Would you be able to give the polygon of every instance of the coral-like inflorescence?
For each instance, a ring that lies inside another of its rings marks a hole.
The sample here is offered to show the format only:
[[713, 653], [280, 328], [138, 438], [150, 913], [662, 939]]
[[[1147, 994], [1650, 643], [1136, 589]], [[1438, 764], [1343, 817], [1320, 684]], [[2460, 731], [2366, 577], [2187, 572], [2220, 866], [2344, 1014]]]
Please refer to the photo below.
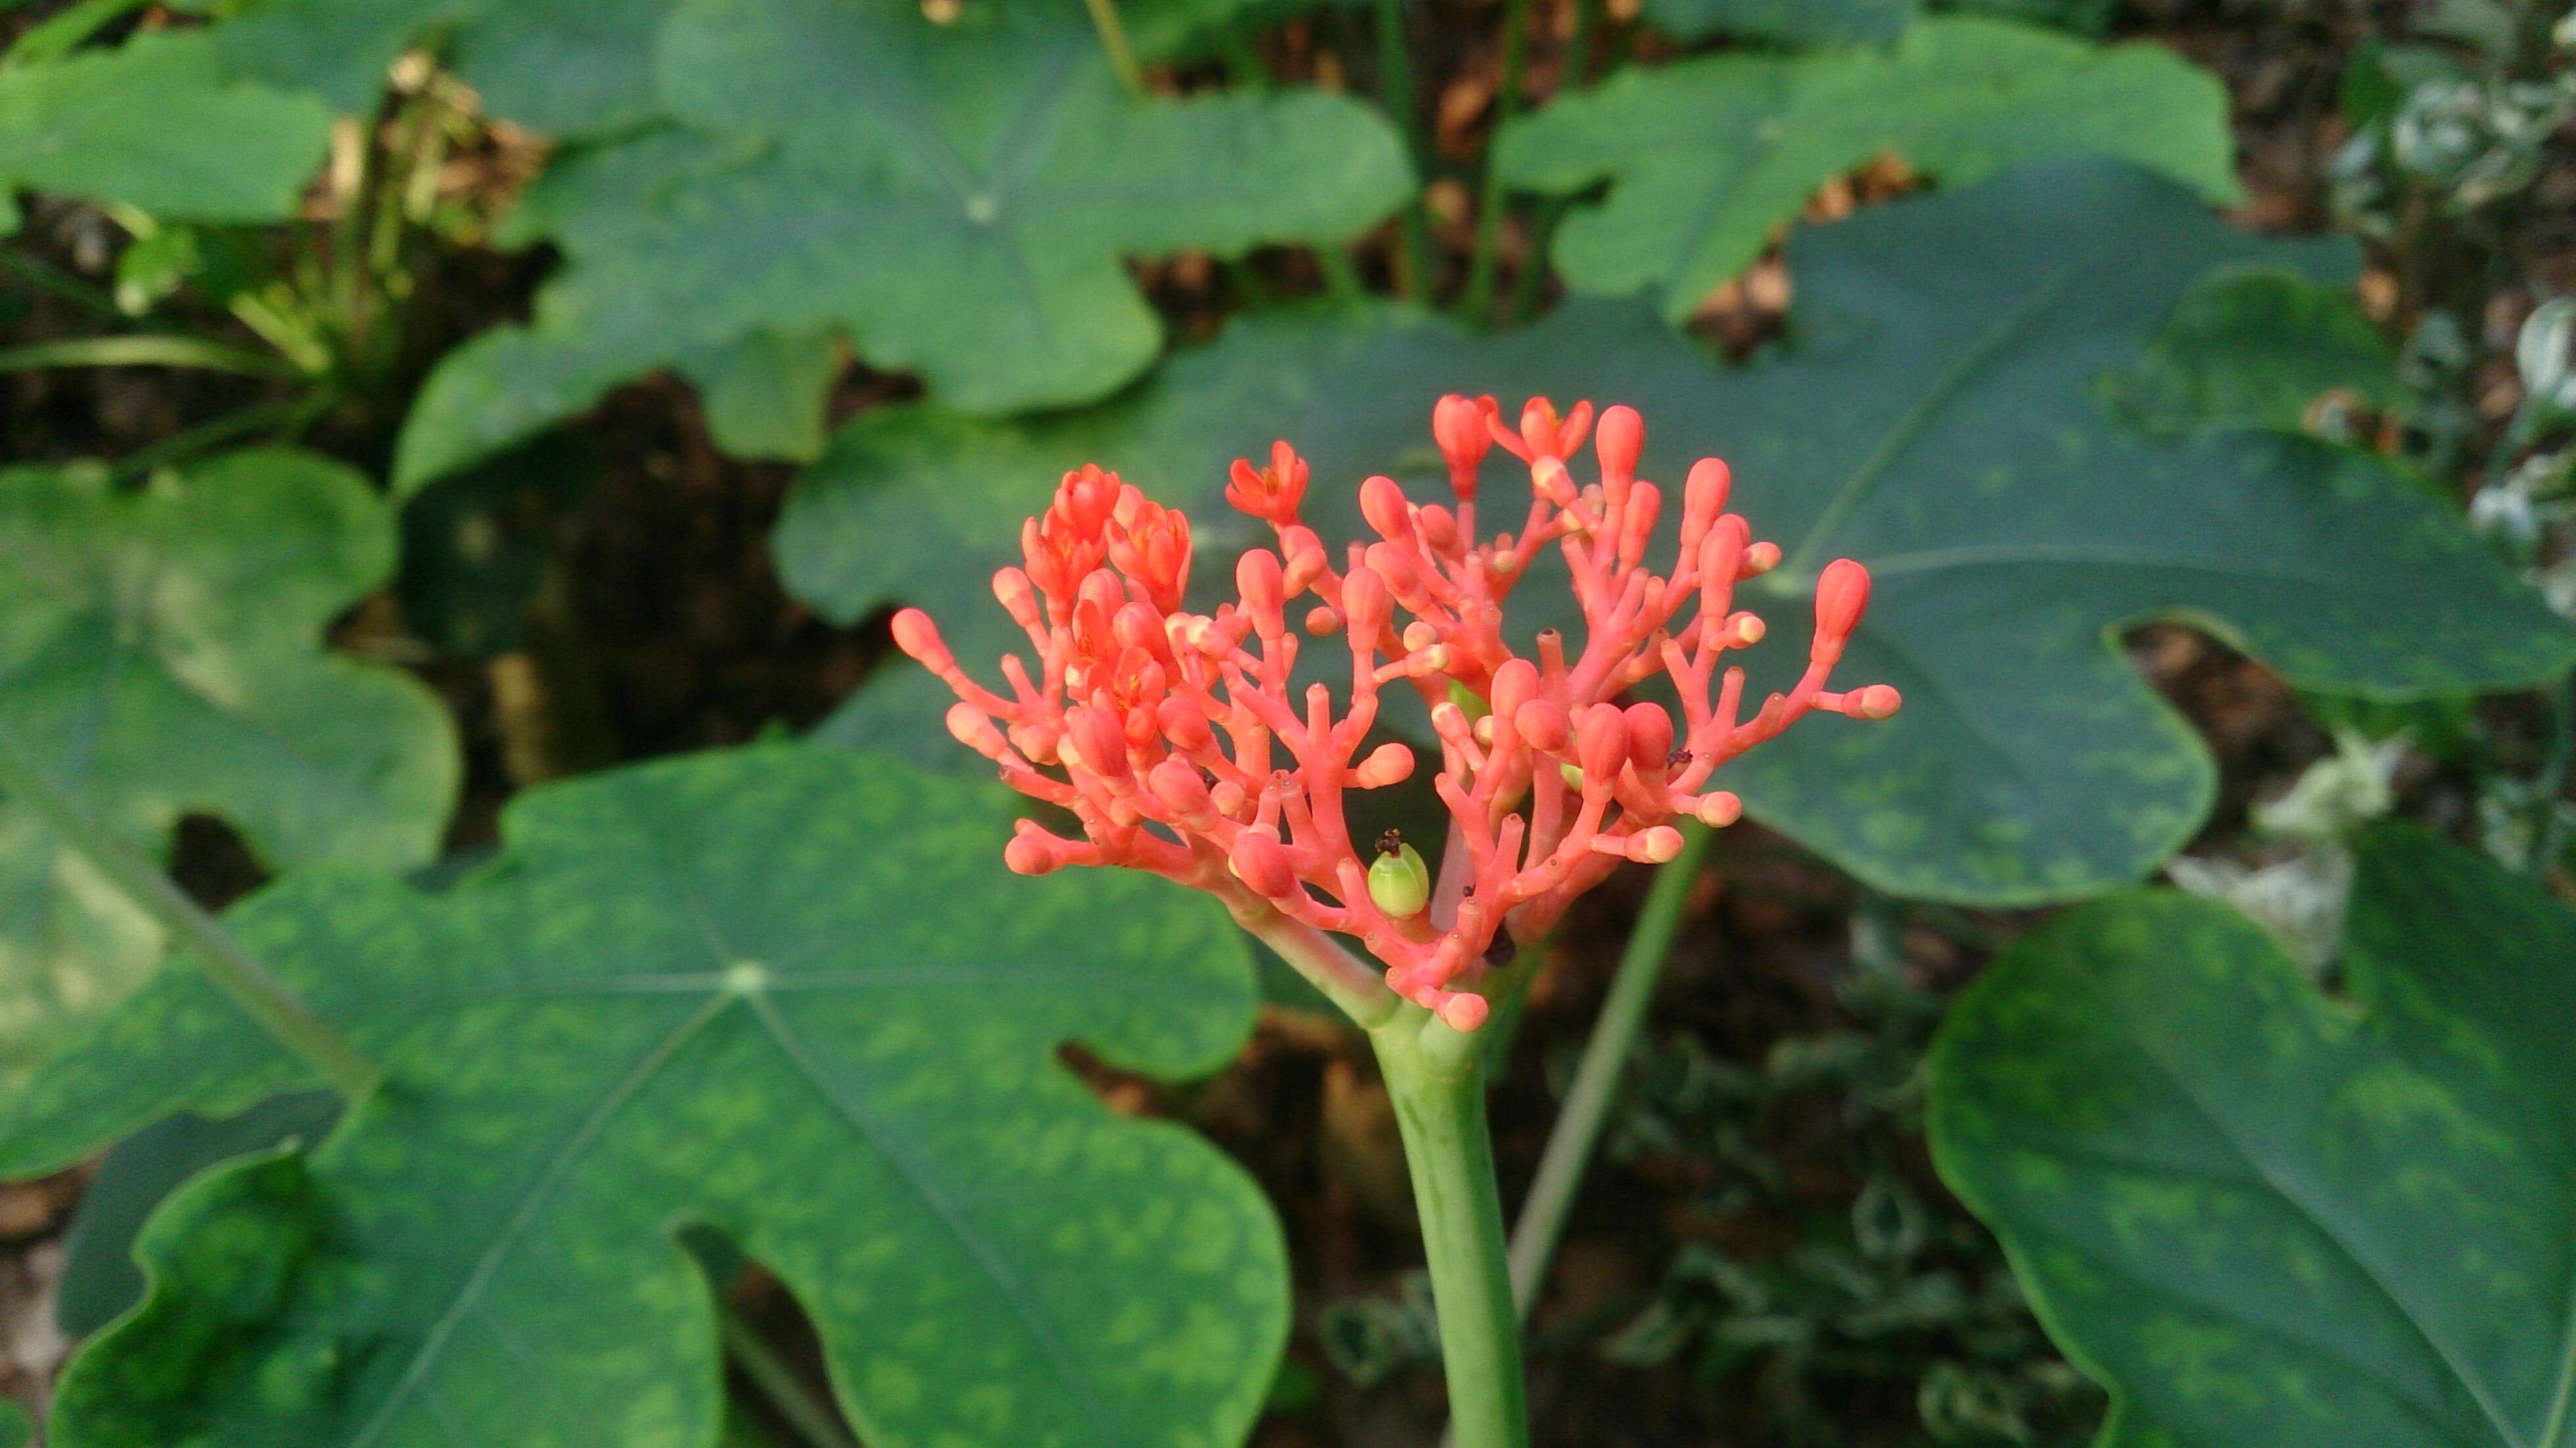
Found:
[[[1446, 396], [1433, 416], [1455, 503], [1415, 503], [1383, 475], [1361, 484], [1359, 504], [1376, 541], [1350, 544], [1340, 567], [1300, 516], [1310, 468], [1284, 441], [1262, 466], [1235, 462], [1226, 501], [1274, 529], [1279, 548], [1247, 550], [1235, 563], [1236, 598], [1207, 615], [1183, 608], [1192, 556], [1188, 520], [1095, 466], [1067, 475], [1049, 509], [1023, 527], [1024, 566], [1000, 569], [992, 587], [1034, 646], [1036, 673], [1016, 654], [1000, 661], [1007, 695], [974, 682], [918, 609], [895, 617], [896, 642], [959, 694], [947, 724], [1022, 793], [1072, 812], [1083, 838], [1066, 838], [1024, 819], [1005, 853], [1012, 870], [1040, 875], [1070, 864], [1138, 867], [1219, 894], [1252, 929], [1279, 918], [1357, 938], [1384, 966], [1388, 987], [1468, 1031], [1485, 1019], [1484, 978], [1621, 861], [1666, 862], [1681, 850], [1680, 817], [1722, 827], [1742, 813], [1736, 796], [1708, 785], [1718, 768], [1814, 709], [1884, 720], [1900, 702], [1885, 684], [1836, 693], [1824, 687], [1869, 599], [1867, 570], [1843, 559], [1820, 574], [1808, 666], [1798, 683], [1743, 717], [1744, 674], [1721, 657], [1762, 637], [1762, 620], [1733, 607], [1734, 586], [1777, 565], [1781, 554], [1726, 508], [1730, 472], [1719, 459], [1698, 461], [1682, 488], [1678, 557], [1667, 575], [1645, 565], [1665, 493], [1635, 475], [1644, 429], [1635, 410], [1529, 402], [1511, 428], [1490, 400]], [[1393, 741], [1363, 751], [1388, 686], [1412, 686], [1427, 700], [1442, 756], [1435, 786], [1454, 823], [1437, 890], [1420, 889], [1421, 860], [1397, 840], [1352, 841], [1344, 795], [1403, 782], [1417, 767], [1413, 749]], [[1502, 603], [1548, 545], [1565, 557], [1586, 633], [1578, 648], [1548, 629], [1525, 657], [1506, 642]], [[1527, 466], [1533, 496], [1519, 532], [1477, 539], [1479, 471], [1496, 443]], [[1345, 636], [1352, 660], [1347, 705], [1337, 718], [1327, 685], [1291, 686], [1300, 646], [1290, 614], [1311, 634]], [[1683, 715], [1619, 696], [1659, 673], [1677, 688]], [[1598, 480], [1578, 485], [1568, 466], [1590, 432]]]

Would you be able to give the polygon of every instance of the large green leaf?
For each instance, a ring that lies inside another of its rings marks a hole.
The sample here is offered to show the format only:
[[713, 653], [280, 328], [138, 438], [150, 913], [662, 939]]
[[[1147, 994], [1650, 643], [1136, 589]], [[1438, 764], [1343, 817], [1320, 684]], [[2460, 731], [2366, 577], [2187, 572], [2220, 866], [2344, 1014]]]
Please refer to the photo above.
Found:
[[[1427, 438], [1432, 399], [1445, 390], [1631, 402], [1647, 417], [1650, 473], [1673, 480], [1703, 453], [1734, 461], [1739, 509], [1789, 557], [1752, 592], [1784, 654], [1803, 649], [1805, 600], [1824, 562], [1852, 555], [1878, 574], [1877, 598], [1846, 663], [1850, 679], [1894, 682], [1906, 711], [1884, 726], [1820, 718], [1733, 766], [1734, 782], [1756, 814], [1894, 893], [1999, 902], [2065, 897], [2137, 877], [2186, 839], [2210, 805], [2214, 771], [2190, 730], [2128, 669], [2111, 636], [2133, 620], [2178, 615], [2217, 629], [2302, 685], [2394, 698], [2524, 684], [2576, 662], [2576, 639], [2448, 513], [2380, 461], [2303, 438], [2242, 432], [2163, 443], [2121, 432], [2098, 394], [2104, 371], [2134, 360], [2193, 282], [2214, 268], [2275, 264], [2341, 275], [2353, 264], [2342, 246], [2260, 241], [2229, 230], [2175, 185], [2108, 162], [2076, 162], [2030, 170], [1980, 188], [1889, 206], [1792, 240], [1798, 345], [1763, 365], [1722, 373], [1636, 305], [1574, 305], [1529, 331], [1477, 337], [1406, 313], [1304, 313], [1247, 320], [1108, 407], [1029, 423], [978, 421], [925, 405], [877, 410], [854, 422], [791, 497], [775, 543], [789, 587], [839, 620], [903, 600], [931, 606], [977, 666], [1015, 642], [984, 584], [1064, 469], [1093, 459], [1194, 510], [1216, 558], [1247, 534], [1217, 499], [1228, 463], [1285, 436], [1310, 453], [1329, 534], [1353, 530], [1349, 497], [1366, 472], [1393, 471], [1431, 497], [1441, 468]], [[901, 668], [840, 724], [841, 737], [922, 738], [942, 748], [935, 684]], [[1563, 597], [1533, 578], [1523, 599]]]
[[2134, 893], [2059, 918], [2009, 951], [1952, 1011], [1932, 1054], [1931, 1130], [1942, 1174], [2004, 1241], [2020, 1277], [2061, 1346], [2116, 1394], [2102, 1448], [2358, 1448], [2362, 1445], [2564, 1448], [2576, 1420], [2576, 1065], [2576, 918], [2536, 887], [2423, 832], [2400, 826], [2363, 846], [2342, 971], [2348, 1001], [2327, 1000], [2257, 926], [2221, 904], [2171, 893]]
[[2318, 401], [2339, 393], [2361, 408], [2399, 408], [2408, 399], [2393, 350], [2348, 290], [2324, 288], [2291, 275], [2254, 272], [2213, 276], [2194, 288], [2137, 363], [2106, 378], [2112, 398], [2131, 420], [2150, 430], [2171, 431], [2248, 422], [2284, 430], [2300, 430]]
[[[324, 650], [322, 634], [333, 618], [387, 581], [396, 559], [393, 513], [358, 474], [309, 453], [250, 450], [223, 456], [137, 492], [119, 491], [100, 469], [31, 467], [0, 472], [0, 719], [56, 780], [132, 841], [160, 854], [180, 817], [198, 811], [223, 818], [272, 866], [344, 861], [388, 869], [418, 865], [435, 855], [457, 787], [457, 747], [447, 715], [431, 692], [402, 672]], [[11, 1070], [131, 987], [158, 955], [160, 933], [29, 810], [0, 800], [0, 1071]]]
[[1600, 293], [1656, 292], [1668, 319], [1686, 319], [1708, 291], [1741, 271], [1823, 183], [1889, 152], [1953, 185], [1967, 184], [2031, 159], [2080, 154], [2115, 155], [2164, 172], [2218, 200], [2235, 193], [2226, 93], [2216, 79], [2156, 45], [2093, 46], [2049, 33], [1968, 16], [1915, 23], [1891, 47], [1788, 56], [1735, 53], [1625, 71], [1593, 90], [1571, 94], [1504, 130], [1493, 162], [1517, 189], [1572, 195], [1609, 180], [1607, 201], [1565, 219], [1554, 256], [1573, 288]]
[[652, 79], [653, 41], [678, 0], [273, 0], [213, 32], [230, 66], [278, 85], [317, 92], [344, 112], [372, 111], [392, 62], [407, 47], [442, 37], [445, 57], [460, 76], [475, 87], [490, 114], [565, 139], [597, 135], [643, 124], [655, 115]]
[[1198, 249], [1233, 255], [1262, 242], [1344, 239], [1386, 214], [1411, 184], [1398, 137], [1375, 111], [1349, 98], [1309, 92], [1139, 100], [1120, 88], [1079, 8], [975, 0], [953, 24], [933, 24], [913, 6], [825, 0], [684, 0], [663, 38], [662, 99], [683, 124], [569, 160], [540, 182], [514, 221], [520, 238], [553, 237], [572, 262], [541, 296], [534, 326], [499, 330], [461, 348], [433, 376], [405, 431], [397, 475], [409, 487], [578, 410], [619, 382], [758, 333], [841, 329], [872, 364], [919, 371], [949, 404], [983, 413], [1098, 399], [1153, 363], [1162, 327], [1124, 268], [1124, 258]]
[[316, 100], [240, 81], [227, 74], [203, 34], [146, 34], [116, 49], [84, 51], [60, 60], [0, 68], [0, 233], [16, 227], [14, 189], [28, 188], [129, 205], [163, 219], [246, 222], [285, 219], [325, 156], [330, 115]]
[[[500, 858], [441, 897], [344, 871], [293, 875], [228, 913], [231, 928], [390, 1075], [314, 1153], [257, 1158], [188, 1186], [146, 1226], [138, 1249], [154, 1284], [146, 1304], [88, 1347], [63, 1377], [53, 1436], [63, 1448], [232, 1444], [363, 1448], [470, 1443], [692, 1448], [714, 1441], [721, 1392], [707, 1290], [674, 1233], [711, 1226], [783, 1277], [818, 1326], [845, 1409], [873, 1448], [1193, 1448], [1237, 1442], [1259, 1407], [1286, 1333], [1285, 1252], [1269, 1206], [1243, 1171], [1182, 1127], [1110, 1114], [1056, 1056], [1072, 1040], [1115, 1067], [1172, 1077], [1215, 1069], [1240, 1045], [1256, 1007], [1246, 951], [1220, 908], [1157, 881], [1108, 871], [1026, 881], [1000, 867], [1009, 811], [1002, 793], [840, 751], [778, 745], [649, 765], [527, 793], [509, 806]], [[152, 984], [0, 1111], [0, 1171], [41, 1172], [178, 1107], [216, 1114], [297, 1081], [295, 1069], [193, 971]]]

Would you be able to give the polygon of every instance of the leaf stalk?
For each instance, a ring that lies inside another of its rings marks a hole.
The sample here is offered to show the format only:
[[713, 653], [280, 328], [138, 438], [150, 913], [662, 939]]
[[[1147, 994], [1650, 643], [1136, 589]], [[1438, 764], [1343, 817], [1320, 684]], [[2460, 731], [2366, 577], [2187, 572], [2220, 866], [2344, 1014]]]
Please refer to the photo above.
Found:
[[28, 805], [135, 905], [195, 951], [199, 967], [278, 1044], [301, 1059], [346, 1099], [354, 1102], [373, 1091], [382, 1074], [216, 920], [157, 867], [46, 775], [12, 729], [0, 724], [0, 790]]

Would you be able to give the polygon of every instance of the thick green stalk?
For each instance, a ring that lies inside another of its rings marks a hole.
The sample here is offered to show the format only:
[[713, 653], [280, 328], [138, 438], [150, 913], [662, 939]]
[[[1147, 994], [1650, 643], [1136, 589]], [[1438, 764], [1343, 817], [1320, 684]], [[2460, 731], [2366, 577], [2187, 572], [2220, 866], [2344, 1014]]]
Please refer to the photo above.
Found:
[[277, 359], [193, 337], [173, 335], [126, 335], [63, 339], [0, 350], [0, 372], [76, 367], [126, 367], [157, 366], [211, 370], [274, 378], [294, 378], [301, 375], [290, 365]]
[[1430, 161], [1429, 148], [1423, 143], [1408, 43], [1404, 0], [1376, 0], [1376, 26], [1378, 33], [1381, 80], [1381, 104], [1402, 135], [1416, 174], [1414, 190], [1399, 215], [1400, 243], [1396, 269], [1399, 294], [1426, 297], [1435, 280], [1427, 217], [1420, 190]]
[[1511, 1279], [1517, 1311], [1525, 1316], [1537, 1295], [1592, 1156], [1627, 1063], [1640, 1034], [1692, 886], [1714, 833], [1696, 822], [1683, 824], [1683, 853], [1660, 869], [1628, 942], [1515, 1226], [1510, 1248]]
[[[1478, 207], [1477, 229], [1460, 311], [1471, 319], [1488, 321], [1492, 290], [1498, 262], [1499, 235], [1506, 196], [1500, 168], [1493, 161], [1493, 144], [1489, 142]], [[1501, 74], [1495, 99], [1493, 133], [1496, 140], [1518, 112], [1527, 44], [1528, 0], [1504, 0]]]
[[1459, 1448], [1527, 1448], [1529, 1441], [1521, 1352], [1485, 1106], [1485, 1076], [1479, 1039], [1452, 1030], [1411, 1006], [1370, 1034], [1399, 1123], [1424, 1241], [1439, 1327], [1454, 1439]]
[[91, 814], [83, 804], [56, 786], [6, 727], [0, 725], [0, 791], [30, 807], [122, 893], [177, 938], [195, 949], [198, 966], [280, 1045], [301, 1058], [345, 1098], [354, 1101], [371, 1092], [380, 1077], [376, 1069], [164, 873]]

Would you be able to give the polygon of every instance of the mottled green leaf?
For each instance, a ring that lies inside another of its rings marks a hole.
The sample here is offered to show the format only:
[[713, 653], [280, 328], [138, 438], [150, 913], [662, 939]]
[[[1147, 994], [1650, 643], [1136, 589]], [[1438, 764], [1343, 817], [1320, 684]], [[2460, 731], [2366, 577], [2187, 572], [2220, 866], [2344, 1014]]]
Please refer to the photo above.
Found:
[[662, 96], [681, 124], [574, 158], [547, 174], [515, 218], [516, 235], [555, 239], [571, 263], [541, 296], [534, 325], [494, 332], [450, 357], [432, 378], [405, 431], [397, 475], [406, 488], [582, 407], [618, 381], [759, 332], [843, 331], [872, 365], [918, 371], [950, 405], [982, 413], [1088, 402], [1152, 365], [1162, 330], [1123, 262], [1190, 249], [1234, 255], [1263, 242], [1339, 240], [1367, 227], [1399, 202], [1411, 182], [1397, 135], [1372, 108], [1313, 91], [1138, 100], [1121, 89], [1079, 7], [972, 2], [953, 24], [935, 24], [910, 5], [856, 6], [841, 0], [684, 0], [663, 39]]
[[14, 190], [26, 188], [130, 205], [157, 218], [215, 221], [266, 221], [286, 218], [324, 157], [330, 113], [312, 98], [272, 90], [228, 76], [202, 34], [146, 34], [116, 49], [84, 51], [59, 60], [0, 68], [0, 233], [15, 227]]
[[[137, 1246], [155, 1285], [143, 1306], [88, 1346], [64, 1375], [53, 1431], [62, 1448], [548, 1444], [563, 1448], [699, 1448], [716, 1438], [721, 1393], [708, 1289], [674, 1234], [712, 1227], [780, 1275], [817, 1325], [843, 1406], [871, 1448], [1208, 1448], [1240, 1441], [1271, 1378], [1287, 1325], [1283, 1243], [1266, 1201], [1241, 1168], [1179, 1126], [1112, 1115], [1056, 1057], [1067, 1041], [1120, 1068], [1170, 1077], [1215, 1069], [1245, 1038], [1256, 1002], [1245, 948], [1220, 908], [1160, 882], [1110, 871], [1026, 881], [999, 865], [1009, 814], [997, 792], [841, 751], [776, 745], [632, 768], [519, 795], [505, 814], [501, 856], [440, 896], [344, 871], [293, 875], [228, 913], [227, 924], [391, 1077], [319, 1147], [200, 1177], [151, 1220]], [[0, 1111], [0, 1170], [39, 1172], [176, 1108], [218, 1113], [297, 1081], [297, 1071], [197, 974], [172, 971], [129, 1002]]]
[[[1248, 318], [1108, 407], [1034, 422], [981, 422], [925, 405], [875, 410], [856, 420], [791, 496], [775, 544], [790, 588], [839, 620], [905, 600], [933, 608], [974, 668], [1017, 643], [984, 585], [1063, 470], [1092, 459], [1191, 509], [1215, 560], [1251, 535], [1218, 501], [1227, 462], [1288, 437], [1311, 455], [1326, 536], [1353, 536], [1352, 490], [1369, 471], [1393, 472], [1430, 498], [1442, 472], [1427, 432], [1432, 401], [1445, 390], [1630, 402], [1647, 417], [1649, 474], [1671, 481], [1704, 453], [1735, 463], [1737, 507], [1789, 557], [1750, 593], [1779, 644], [1755, 652], [1776, 662], [1806, 637], [1805, 601], [1824, 562], [1852, 555], [1877, 573], [1877, 597], [1845, 669], [1904, 690], [1905, 712], [1884, 726], [1818, 718], [1732, 767], [1732, 782], [1759, 816], [1892, 893], [1998, 902], [2073, 896], [2139, 876], [2190, 836], [2212, 800], [2212, 764], [2189, 730], [2130, 670], [2111, 637], [2123, 623], [2179, 616], [2219, 631], [2301, 684], [2395, 699], [2533, 682], [2576, 662], [2576, 639], [2455, 518], [2379, 460], [2302, 438], [2245, 432], [2162, 443], [2121, 432], [2099, 394], [2104, 371], [2133, 361], [2193, 282], [2214, 268], [2274, 264], [2348, 275], [2352, 254], [2337, 244], [2266, 242], [2231, 231], [2174, 184], [2098, 160], [2041, 167], [1971, 190], [1883, 207], [1792, 240], [1797, 345], [1758, 366], [1721, 372], [1637, 305], [1572, 305], [1528, 331], [1479, 336], [1397, 311]], [[938, 727], [937, 685], [901, 667], [838, 724], [837, 737], [912, 738], [961, 759]], [[1532, 630], [1552, 616], [1516, 603], [1515, 626]], [[1563, 598], [1534, 578], [1521, 599]]]
[[2210, 277], [2192, 290], [2138, 362], [2106, 379], [2114, 399], [2132, 421], [2155, 431], [2181, 431], [2212, 424], [2251, 424], [2287, 431], [2301, 430], [2314, 403], [2335, 393], [2368, 408], [2391, 409], [2406, 401], [2393, 350], [2347, 290], [2322, 287], [2292, 275], [2256, 272]]
[[229, 65], [280, 86], [317, 92], [344, 112], [372, 111], [394, 58], [413, 45], [443, 39], [442, 54], [461, 77], [476, 88], [489, 114], [553, 136], [573, 139], [635, 127], [655, 116], [652, 76], [653, 43], [677, 0], [273, 0], [213, 31]]
[[1643, 14], [1650, 23], [1679, 39], [1694, 40], [1717, 36], [1776, 42], [1794, 46], [1842, 45], [1893, 39], [1905, 28], [1914, 8], [1910, 0], [1643, 0]]
[[2576, 1390], [2576, 949], [2576, 918], [2534, 885], [2412, 827], [2394, 827], [2363, 845], [2342, 971], [2348, 1002], [2324, 998], [2256, 925], [2221, 904], [2173, 893], [2132, 893], [2057, 919], [2010, 950], [1953, 1009], [1931, 1056], [1931, 1132], [1943, 1177], [1999, 1235], [2052, 1335], [2116, 1396], [2102, 1448], [2357, 1448], [2361, 1445], [2553, 1448], [2568, 1442]]
[[78, 1211], [64, 1237], [64, 1267], [56, 1288], [55, 1319], [62, 1332], [76, 1340], [96, 1332], [143, 1300], [147, 1285], [131, 1249], [149, 1214], [176, 1189], [201, 1173], [241, 1157], [320, 1139], [337, 1118], [343, 1102], [329, 1091], [281, 1095], [230, 1118], [212, 1119], [184, 1112], [154, 1124], [119, 1143], [100, 1164], [82, 1190]]
[[[236, 828], [259, 858], [278, 867], [340, 860], [389, 869], [421, 864], [435, 853], [457, 788], [457, 741], [437, 698], [405, 673], [324, 650], [325, 626], [388, 579], [395, 560], [393, 513], [358, 474], [312, 454], [265, 450], [231, 453], [136, 491], [119, 491], [100, 469], [31, 467], [0, 472], [0, 721], [111, 826], [158, 856], [183, 814], [209, 812]], [[12, 1071], [130, 988], [158, 956], [160, 932], [29, 810], [0, 801], [0, 1072]]]
[[1623, 71], [1595, 89], [1570, 95], [1505, 129], [1494, 162], [1514, 188], [1567, 195], [1610, 181], [1605, 202], [1566, 217], [1555, 242], [1555, 259], [1573, 288], [1600, 293], [1655, 292], [1668, 319], [1685, 320], [1708, 292], [1749, 265], [1822, 184], [1889, 153], [1951, 185], [1965, 185], [2031, 159], [2087, 153], [2121, 157], [2164, 172], [2217, 200], [2235, 193], [2226, 94], [2216, 79], [2155, 44], [2096, 47], [2048, 33], [1969, 16], [1916, 23], [1891, 46], [1791, 56], [1733, 53]]

